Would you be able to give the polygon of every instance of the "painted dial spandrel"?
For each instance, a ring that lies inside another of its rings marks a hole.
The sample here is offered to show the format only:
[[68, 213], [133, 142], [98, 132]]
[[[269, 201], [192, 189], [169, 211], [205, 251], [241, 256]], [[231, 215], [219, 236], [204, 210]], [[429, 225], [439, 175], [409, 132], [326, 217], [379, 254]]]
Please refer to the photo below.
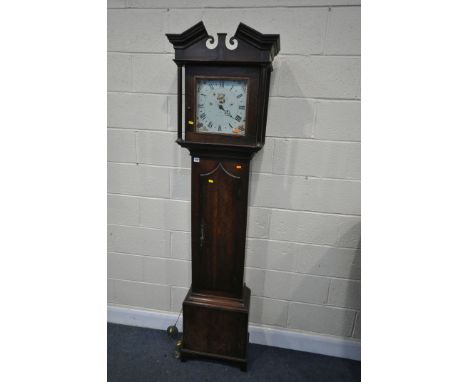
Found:
[[237, 79], [227, 79], [223, 80], [217, 79], [198, 79], [196, 85], [197, 96], [196, 99], [196, 120], [196, 131], [204, 133], [224, 134], [244, 136], [246, 129], [247, 80]]

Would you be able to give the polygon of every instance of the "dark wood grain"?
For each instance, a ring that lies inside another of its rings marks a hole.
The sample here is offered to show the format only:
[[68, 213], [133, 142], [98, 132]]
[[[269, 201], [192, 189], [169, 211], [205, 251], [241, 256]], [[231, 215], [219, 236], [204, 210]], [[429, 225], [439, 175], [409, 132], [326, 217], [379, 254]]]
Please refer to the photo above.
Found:
[[247, 367], [248, 321], [250, 297], [250, 290], [244, 285], [242, 299], [232, 299], [206, 294], [197, 294], [190, 290], [183, 304], [184, 316], [183, 327], [183, 345], [181, 349], [182, 357], [197, 356], [205, 356], [229, 360], [238, 363], [243, 370]]
[[195, 292], [209, 292], [220, 295], [241, 298], [243, 282], [246, 220], [249, 172], [249, 160], [220, 160], [203, 157], [199, 157], [199, 162], [192, 162], [192, 287]]

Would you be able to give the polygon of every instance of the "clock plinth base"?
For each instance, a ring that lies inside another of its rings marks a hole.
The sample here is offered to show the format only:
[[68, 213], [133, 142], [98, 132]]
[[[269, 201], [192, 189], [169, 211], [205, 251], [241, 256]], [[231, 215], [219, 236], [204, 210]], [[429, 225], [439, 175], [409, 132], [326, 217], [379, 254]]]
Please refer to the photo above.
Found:
[[248, 320], [250, 305], [250, 289], [244, 285], [242, 298], [229, 298], [206, 293], [195, 293], [190, 289], [183, 303], [183, 343], [180, 352], [182, 361], [194, 357], [204, 357], [229, 361], [238, 364], [242, 370], [246, 371], [247, 365], [248, 329]]

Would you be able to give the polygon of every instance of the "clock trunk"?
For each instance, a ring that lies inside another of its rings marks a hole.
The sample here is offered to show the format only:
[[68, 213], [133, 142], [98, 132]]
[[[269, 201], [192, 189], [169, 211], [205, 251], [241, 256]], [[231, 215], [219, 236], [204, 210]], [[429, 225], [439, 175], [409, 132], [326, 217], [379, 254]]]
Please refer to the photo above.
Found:
[[249, 169], [249, 161], [243, 160], [222, 160], [214, 158], [198, 157], [192, 163], [192, 288], [194, 292], [210, 293], [228, 297], [242, 298], [244, 265], [245, 239], [246, 230]]

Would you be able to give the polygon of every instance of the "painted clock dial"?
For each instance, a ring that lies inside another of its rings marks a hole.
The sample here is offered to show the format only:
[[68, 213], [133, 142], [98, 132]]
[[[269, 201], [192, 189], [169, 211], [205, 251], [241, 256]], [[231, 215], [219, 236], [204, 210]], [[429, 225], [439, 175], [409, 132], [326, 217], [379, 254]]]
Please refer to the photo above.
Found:
[[244, 136], [246, 131], [246, 116], [248, 81], [245, 79], [223, 79], [197, 78], [196, 83], [196, 131], [202, 133], [224, 134], [233, 135]]

